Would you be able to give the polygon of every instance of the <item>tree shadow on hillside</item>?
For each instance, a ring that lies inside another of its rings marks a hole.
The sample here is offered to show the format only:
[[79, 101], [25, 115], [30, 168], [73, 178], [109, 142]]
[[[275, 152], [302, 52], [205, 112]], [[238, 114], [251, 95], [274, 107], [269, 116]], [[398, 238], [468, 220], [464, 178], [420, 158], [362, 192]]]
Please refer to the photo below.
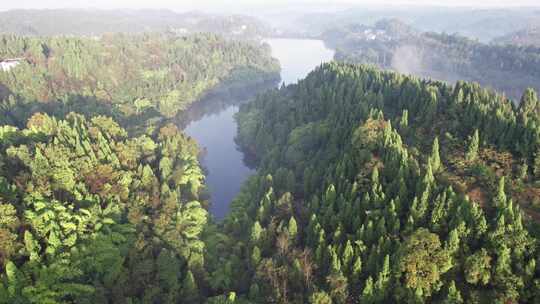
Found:
[[133, 105], [126, 105], [127, 110], [122, 111], [120, 105], [113, 104], [109, 101], [99, 99], [94, 97], [77, 94], [70, 94], [62, 100], [50, 101], [27, 100], [20, 96], [13, 94], [4, 86], [0, 90], [4, 90], [4, 97], [0, 99], [0, 125], [12, 125], [20, 128], [24, 128], [29, 118], [36, 113], [44, 113], [61, 119], [71, 112], [75, 112], [89, 118], [101, 115], [111, 117], [127, 130], [131, 133], [139, 133], [144, 132], [149, 125], [154, 124], [162, 120], [161, 115], [153, 108], [147, 110], [142, 113], [136, 113]]

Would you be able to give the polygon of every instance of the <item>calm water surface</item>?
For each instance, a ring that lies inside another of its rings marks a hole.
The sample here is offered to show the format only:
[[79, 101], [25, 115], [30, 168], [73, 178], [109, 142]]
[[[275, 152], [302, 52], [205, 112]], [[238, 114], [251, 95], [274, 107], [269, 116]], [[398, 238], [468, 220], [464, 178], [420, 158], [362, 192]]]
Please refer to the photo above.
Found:
[[[237, 133], [237, 126], [233, 116], [238, 110], [238, 102], [230, 99], [229, 106], [221, 107], [221, 111], [212, 111], [187, 125], [184, 131], [198, 142], [199, 146], [205, 150], [205, 154], [202, 160], [202, 165], [207, 171], [206, 183], [210, 191], [211, 199], [210, 211], [216, 219], [220, 220], [227, 214], [230, 203], [234, 198], [247, 178], [255, 172], [243, 163], [243, 153], [239, 151], [234, 139]], [[286, 84], [291, 84], [304, 77], [314, 68], [324, 62], [331, 61], [334, 54], [333, 50], [327, 49], [321, 40], [279, 39], [268, 39], [264, 41], [272, 47], [272, 55], [280, 61], [282, 81]], [[230, 96], [223, 96], [223, 99], [234, 98]], [[226, 100], [220, 104], [227, 104]]]

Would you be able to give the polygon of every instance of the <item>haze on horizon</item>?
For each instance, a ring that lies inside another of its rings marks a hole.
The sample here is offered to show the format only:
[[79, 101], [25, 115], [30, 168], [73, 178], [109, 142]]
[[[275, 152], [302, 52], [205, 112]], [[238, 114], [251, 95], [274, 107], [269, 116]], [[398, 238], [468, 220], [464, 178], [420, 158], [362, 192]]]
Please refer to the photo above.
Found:
[[275, 0], [270, 2], [266, 0], [238, 0], [233, 3], [216, 0], [201, 0], [197, 1], [189, 0], [155, 0], [153, 1], [141, 0], [32, 0], [25, 0], [21, 1], [6, 1], [0, 4], [0, 10], [23, 9], [93, 8], [106, 9], [117, 9], [121, 8], [140, 9], [146, 8], [159, 9], [169, 9], [181, 11], [192, 10], [204, 10], [216, 12], [224, 12], [247, 11], [257, 8], [265, 7], [270, 8], [289, 8], [307, 6], [335, 6], [339, 7], [356, 6], [436, 6], [459, 7], [522, 7], [526, 6], [533, 7], [538, 7], [540, 4], [537, 0], [517, 0], [509, 2], [505, 0], [476, 0], [473, 5], [469, 0], [351, 0], [339, 0], [335, 1], [327, 0]]

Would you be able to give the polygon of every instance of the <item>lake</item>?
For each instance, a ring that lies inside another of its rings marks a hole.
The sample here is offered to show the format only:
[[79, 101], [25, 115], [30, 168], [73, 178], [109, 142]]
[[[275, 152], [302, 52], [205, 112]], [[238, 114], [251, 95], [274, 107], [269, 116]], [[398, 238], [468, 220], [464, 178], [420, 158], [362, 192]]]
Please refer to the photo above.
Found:
[[[198, 117], [189, 123], [184, 130], [186, 134], [195, 139], [204, 152], [201, 162], [202, 167], [207, 171], [206, 183], [210, 192], [210, 211], [216, 220], [221, 220], [228, 212], [230, 203], [238, 193], [245, 180], [255, 172], [244, 163], [244, 156], [234, 141], [237, 133], [237, 125], [234, 119], [234, 115], [238, 110], [240, 103], [248, 101], [264, 88], [257, 87], [247, 96], [240, 97], [247, 100], [233, 100], [237, 97], [231, 95], [221, 96], [214, 96], [212, 102], [216, 107], [204, 113], [199, 113]], [[272, 47], [272, 56], [279, 60], [281, 65], [281, 80], [286, 84], [291, 84], [305, 77], [309, 72], [322, 63], [333, 60], [334, 51], [325, 47], [324, 43], [320, 40], [292, 39], [267, 39], [264, 41]]]

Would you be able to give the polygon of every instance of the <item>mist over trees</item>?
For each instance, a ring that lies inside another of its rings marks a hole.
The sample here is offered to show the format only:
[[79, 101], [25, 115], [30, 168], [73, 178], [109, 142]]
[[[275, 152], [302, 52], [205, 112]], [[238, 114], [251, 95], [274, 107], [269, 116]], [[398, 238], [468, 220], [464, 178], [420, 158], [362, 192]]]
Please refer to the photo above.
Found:
[[313, 36], [318, 36], [330, 28], [338, 28], [357, 23], [373, 26], [381, 19], [399, 19], [424, 32], [434, 32], [456, 34], [486, 43], [497, 37], [530, 27], [540, 25], [540, 12], [537, 8], [531, 7], [479, 8], [474, 6], [478, 3], [470, 3], [470, 7], [434, 6], [384, 6], [384, 5], [368, 7], [357, 6], [329, 12], [322, 11], [307, 13], [298, 19], [295, 25]]
[[499, 44], [508, 44], [521, 46], [525, 46], [540, 47], [540, 26], [531, 26], [524, 29], [501, 36], [494, 39], [493, 42]]
[[453, 83], [459, 80], [473, 81], [492, 88], [504, 93], [518, 101], [523, 91], [529, 87], [540, 89], [540, 74], [537, 68], [540, 62], [540, 49], [530, 46], [485, 44], [462, 36], [427, 32], [423, 33], [396, 19], [378, 21], [375, 26], [351, 25], [347, 27], [329, 29], [323, 34], [323, 38], [328, 45], [336, 49], [336, 60], [354, 63], [373, 64], [384, 69], [390, 69], [403, 73], [446, 81]]
[[112, 10], [86, 9], [62, 9], [36, 10], [11, 10], [0, 13], [0, 33], [33, 36], [72, 35], [97, 36], [107, 33], [140, 33], [169, 31], [184, 35], [196, 33], [209, 32], [236, 39], [258, 39], [272, 33], [272, 29], [266, 24], [255, 18], [244, 15], [214, 15], [197, 12], [178, 13], [168, 9]]

